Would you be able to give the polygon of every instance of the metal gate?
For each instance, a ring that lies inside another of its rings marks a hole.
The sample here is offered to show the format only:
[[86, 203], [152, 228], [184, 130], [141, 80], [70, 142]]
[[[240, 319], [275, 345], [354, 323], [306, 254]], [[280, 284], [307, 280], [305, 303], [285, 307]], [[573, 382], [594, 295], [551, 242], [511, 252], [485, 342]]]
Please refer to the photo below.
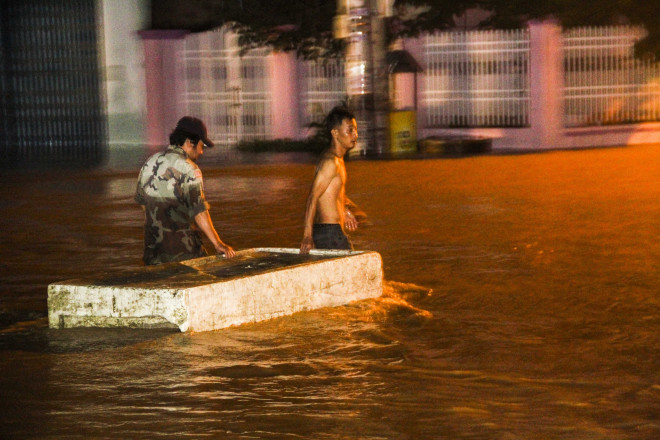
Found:
[[528, 29], [502, 31], [445, 32], [425, 37], [425, 88], [423, 94], [423, 102], [427, 110], [427, 125], [431, 127], [520, 127], [529, 125], [530, 86], [529, 81], [529, 52], [530, 38]]
[[19, 0], [3, 0], [0, 9], [0, 92], [1, 103], [0, 124], [0, 163], [10, 165], [19, 163], [32, 164], [53, 164], [59, 162], [96, 163], [102, 161], [107, 144], [107, 131], [97, 44], [96, 2], [92, 0], [29, 1]]
[[188, 113], [204, 120], [210, 133], [217, 145], [230, 147], [241, 141], [248, 140], [266, 139], [271, 130], [271, 99], [267, 55], [271, 52], [267, 49], [257, 49], [241, 56], [237, 35], [231, 32], [226, 27], [212, 31], [186, 36], [183, 55], [185, 86], [183, 100]]
[[339, 105], [347, 99], [344, 77], [344, 58], [328, 58], [330, 59], [309, 60], [301, 62], [301, 95], [300, 118], [301, 126], [308, 126], [312, 123], [320, 123], [334, 106]]
[[591, 28], [587, 27], [569, 29], [564, 32], [563, 38], [565, 86], [564, 98], [565, 114], [565, 125], [570, 126], [585, 126], [607, 124], [634, 123], [660, 120], [660, 63], [649, 59], [636, 58], [634, 54], [634, 43], [646, 35], [644, 28], [621, 26]]

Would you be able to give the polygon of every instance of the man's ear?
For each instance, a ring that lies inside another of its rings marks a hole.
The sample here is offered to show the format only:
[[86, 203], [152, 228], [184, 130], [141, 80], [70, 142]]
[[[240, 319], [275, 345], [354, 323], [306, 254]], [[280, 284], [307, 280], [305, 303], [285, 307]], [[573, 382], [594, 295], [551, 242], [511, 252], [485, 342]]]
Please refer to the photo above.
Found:
[[333, 128], [330, 132], [331, 136], [333, 139], [338, 136], [338, 130], [337, 128]]

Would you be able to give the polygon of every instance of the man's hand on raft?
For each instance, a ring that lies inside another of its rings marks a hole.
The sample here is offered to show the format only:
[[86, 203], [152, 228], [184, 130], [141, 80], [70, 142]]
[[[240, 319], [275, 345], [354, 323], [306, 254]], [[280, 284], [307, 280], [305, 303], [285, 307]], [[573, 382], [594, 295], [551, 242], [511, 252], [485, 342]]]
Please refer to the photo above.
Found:
[[314, 248], [314, 244], [313, 239], [312, 237], [304, 237], [301, 243], [300, 252], [300, 254], [309, 254], [309, 251]]
[[234, 250], [231, 246], [225, 245], [220, 245], [216, 250], [220, 255], [220, 253], [224, 254], [225, 258], [229, 259], [233, 258], [236, 254]]

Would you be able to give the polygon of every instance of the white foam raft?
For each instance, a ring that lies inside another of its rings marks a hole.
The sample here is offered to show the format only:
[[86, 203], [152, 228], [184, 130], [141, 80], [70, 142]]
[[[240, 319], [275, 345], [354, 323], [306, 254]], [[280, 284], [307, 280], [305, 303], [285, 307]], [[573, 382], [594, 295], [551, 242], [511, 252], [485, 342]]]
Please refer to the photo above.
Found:
[[354, 301], [381, 296], [383, 279], [382, 259], [379, 253], [372, 251], [350, 251], [312, 250], [309, 255], [300, 255], [298, 249], [284, 248], [256, 248], [239, 251], [233, 260], [215, 256], [145, 267], [104, 276], [93, 280], [76, 279], [50, 284], [48, 288], [48, 315], [50, 328], [96, 327], [178, 328], [182, 331], [205, 331], [269, 319], [306, 310], [343, 305]]

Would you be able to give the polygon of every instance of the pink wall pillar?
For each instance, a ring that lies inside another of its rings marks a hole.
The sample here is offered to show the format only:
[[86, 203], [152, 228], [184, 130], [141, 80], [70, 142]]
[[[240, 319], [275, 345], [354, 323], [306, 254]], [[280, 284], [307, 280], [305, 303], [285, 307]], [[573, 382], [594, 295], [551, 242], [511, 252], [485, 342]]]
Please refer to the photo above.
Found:
[[177, 30], [170, 31], [156, 30], [138, 31], [143, 43], [145, 58], [146, 102], [147, 113], [146, 122], [146, 141], [148, 146], [162, 146], [168, 144], [169, 134], [182, 114], [180, 106], [181, 86], [182, 82], [179, 75], [181, 64], [180, 56], [183, 46], [183, 38], [189, 32]]
[[391, 84], [393, 92], [392, 96], [391, 107], [395, 110], [416, 110], [416, 73], [400, 73], [391, 75]]
[[295, 139], [299, 138], [299, 97], [297, 64], [298, 65], [295, 52], [274, 52], [269, 56], [270, 76], [271, 80], [272, 106], [271, 110], [272, 118], [272, 123], [271, 138], [276, 139], [280, 139], [284, 138]]
[[563, 120], [563, 65], [562, 38], [561, 29], [556, 23], [548, 21], [540, 22], [534, 21], [529, 23], [530, 35], [530, 98], [531, 102], [530, 113], [530, 124], [532, 131], [529, 148], [534, 149], [558, 148], [562, 146]]

